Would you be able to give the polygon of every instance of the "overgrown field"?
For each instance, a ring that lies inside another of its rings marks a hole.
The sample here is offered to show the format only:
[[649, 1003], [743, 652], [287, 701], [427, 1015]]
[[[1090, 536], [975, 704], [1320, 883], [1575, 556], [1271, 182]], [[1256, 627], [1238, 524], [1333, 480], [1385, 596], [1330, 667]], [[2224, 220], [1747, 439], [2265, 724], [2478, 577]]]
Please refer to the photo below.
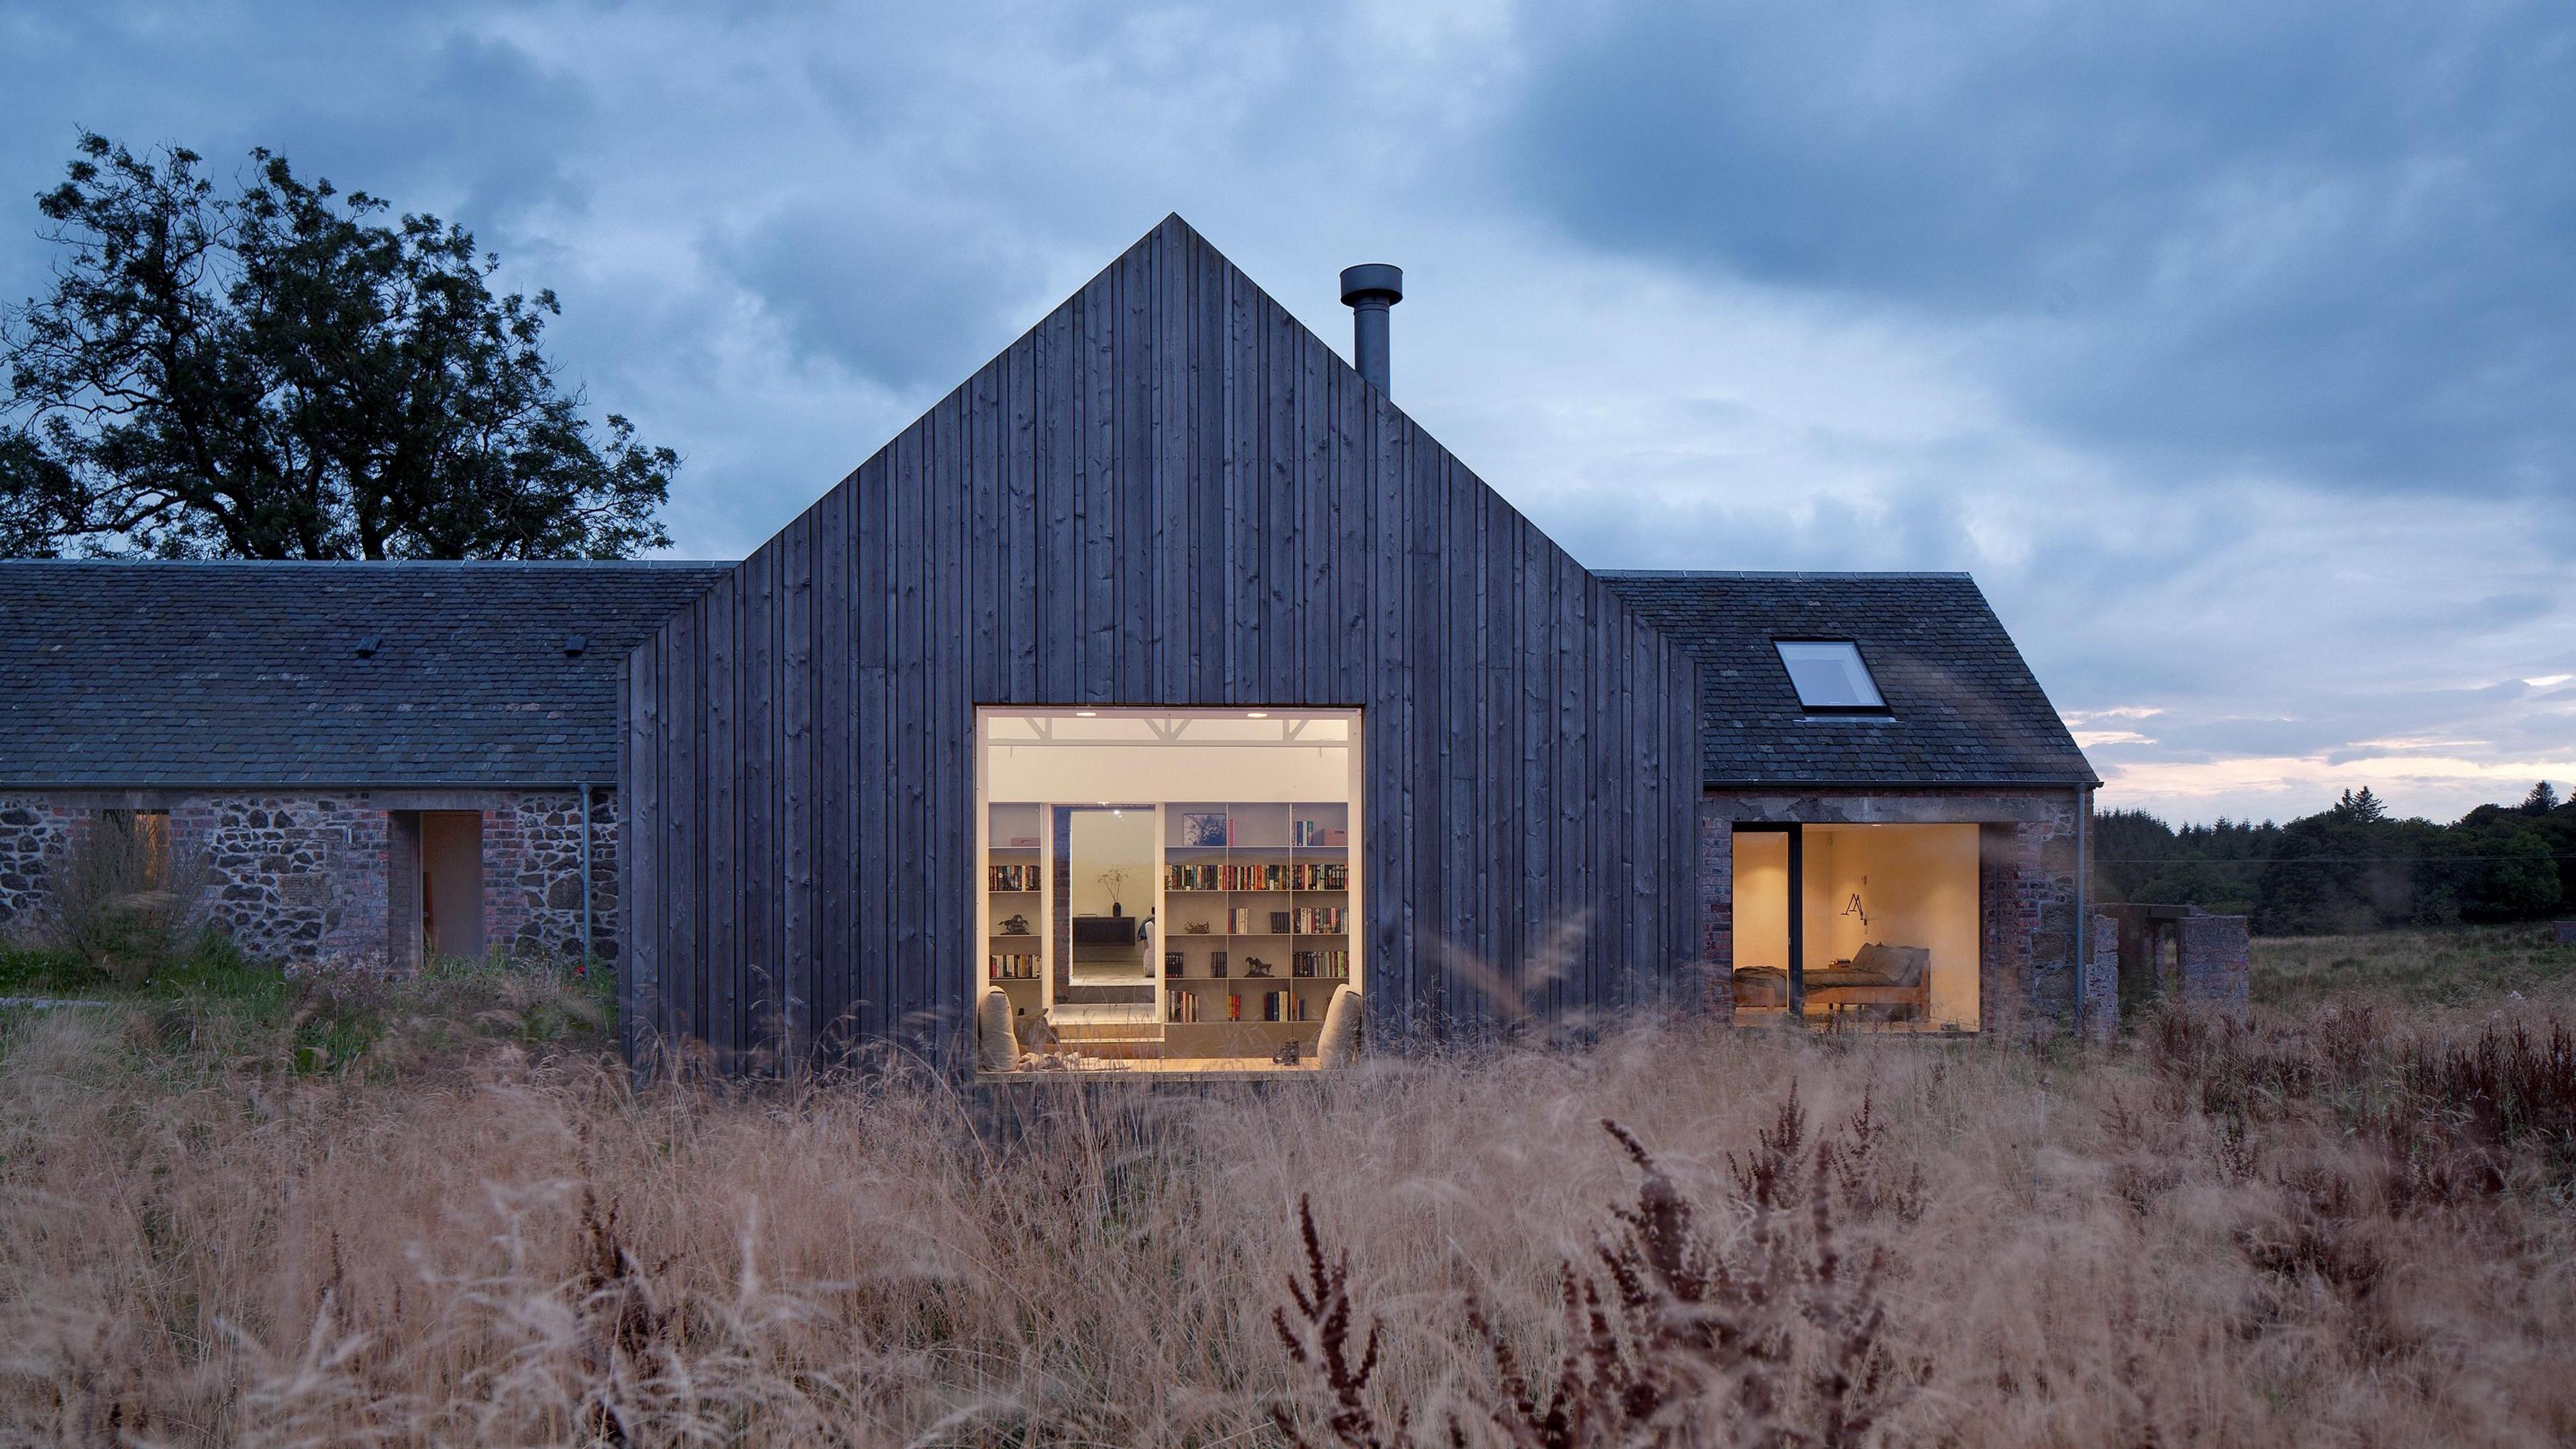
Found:
[[1101, 1082], [984, 1109], [914, 1072], [737, 1094], [628, 1091], [606, 1053], [599, 993], [585, 983], [494, 971], [453, 972], [399, 988], [290, 984], [215, 951], [138, 989], [100, 987], [70, 957], [0, 957], [0, 995], [89, 990], [105, 1009], [0, 1012], [0, 1441], [44, 1443], [859, 1444], [2547, 1444], [2576, 1432], [2576, 1066], [2564, 1031], [2576, 959], [2529, 932], [2261, 945], [2254, 1027], [2165, 1018], [2114, 1050], [1671, 1029], [1364, 1067], [1272, 1088], [1142, 1094]]

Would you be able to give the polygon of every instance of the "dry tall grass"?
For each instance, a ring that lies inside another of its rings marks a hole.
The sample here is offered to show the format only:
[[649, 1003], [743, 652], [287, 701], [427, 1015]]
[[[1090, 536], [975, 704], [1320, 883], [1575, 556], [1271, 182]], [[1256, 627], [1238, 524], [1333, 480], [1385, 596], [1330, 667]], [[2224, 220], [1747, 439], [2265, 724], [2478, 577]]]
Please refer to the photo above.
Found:
[[[1346, 1294], [1345, 1380], [1374, 1321], [1379, 1359], [1353, 1397], [1378, 1442], [1536, 1443], [2540, 1444], [2576, 1435], [2576, 1333], [2563, 1044], [2478, 1063], [2484, 1016], [2277, 1012], [2248, 1034], [2180, 1022], [2113, 1053], [1672, 1029], [1631, 1031], [1584, 1051], [1511, 1051], [1199, 1092], [1074, 1083], [1026, 1097], [1008, 1128], [919, 1075], [750, 1096], [629, 1091], [595, 1051], [530, 1048], [510, 1029], [543, 1003], [532, 988], [376, 1003], [387, 1028], [360, 1065], [315, 1074], [299, 1021], [248, 1023], [180, 1004], [10, 1019], [0, 1047], [0, 1433], [13, 1443], [1254, 1444], [1346, 1442], [1331, 1386], [1282, 1347], [1323, 1331], [1290, 1297]], [[1550, 1438], [1549, 1394], [1615, 1360], [1696, 1409], [1623, 1417], [1609, 1408]], [[1793, 1082], [1804, 1114], [1797, 1143], [1780, 1144]], [[2520, 1097], [2516, 1113], [2478, 1113], [2479, 1091]], [[1311, 1200], [1319, 1253], [1300, 1244], [1299, 1200]]]

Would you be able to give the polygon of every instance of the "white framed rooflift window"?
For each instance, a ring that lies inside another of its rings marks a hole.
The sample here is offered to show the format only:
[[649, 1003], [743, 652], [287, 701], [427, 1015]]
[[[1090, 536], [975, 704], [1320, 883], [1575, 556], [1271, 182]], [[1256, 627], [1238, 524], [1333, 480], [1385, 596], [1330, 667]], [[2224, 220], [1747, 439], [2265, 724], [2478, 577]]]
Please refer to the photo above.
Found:
[[[984, 1059], [1106, 1070], [1215, 1071], [1312, 1069], [1326, 1017], [1338, 992], [1359, 992], [1366, 976], [1358, 924], [1363, 890], [1359, 711], [1256, 707], [1172, 709], [992, 706], [977, 710], [978, 938], [968, 960], [971, 1000], [999, 992], [1007, 1005], [1008, 1043], [978, 1041]], [[979, 1005], [979, 1034], [998, 1030]]]
[[1782, 640], [1775, 641], [1775, 647], [1805, 710], [1829, 712], [1883, 712], [1887, 706], [1855, 642], [1844, 640]]

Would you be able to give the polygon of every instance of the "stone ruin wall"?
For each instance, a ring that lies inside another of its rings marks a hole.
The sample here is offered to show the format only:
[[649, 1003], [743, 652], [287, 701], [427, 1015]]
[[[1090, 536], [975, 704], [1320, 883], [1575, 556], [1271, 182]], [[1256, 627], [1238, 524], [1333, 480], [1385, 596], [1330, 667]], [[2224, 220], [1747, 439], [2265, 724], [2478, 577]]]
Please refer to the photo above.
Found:
[[[368, 792], [271, 792], [178, 795], [150, 802], [168, 811], [174, 878], [195, 899], [198, 916], [228, 933], [253, 957], [300, 965], [381, 970], [388, 960], [391, 811], [408, 805]], [[488, 792], [447, 796], [438, 806], [478, 806], [482, 817], [486, 940], [514, 956], [544, 960], [578, 956], [582, 940], [581, 815], [577, 790]], [[48, 912], [47, 880], [99, 812], [96, 792], [0, 795], [0, 934], [42, 933]], [[614, 792], [600, 791], [592, 806], [591, 894], [593, 954], [613, 961], [617, 942]]]

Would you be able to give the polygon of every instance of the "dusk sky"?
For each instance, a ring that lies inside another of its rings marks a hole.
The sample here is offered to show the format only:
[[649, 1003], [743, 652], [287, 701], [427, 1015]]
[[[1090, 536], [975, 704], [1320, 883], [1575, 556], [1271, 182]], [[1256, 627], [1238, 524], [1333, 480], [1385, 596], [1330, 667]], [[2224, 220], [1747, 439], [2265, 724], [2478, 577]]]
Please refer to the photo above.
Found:
[[561, 295], [551, 348], [567, 376], [687, 458], [668, 513], [680, 555], [733, 559], [764, 539], [1165, 214], [1176, 210], [1337, 348], [1350, 340], [1334, 274], [1360, 260], [1402, 264], [1409, 295], [1393, 316], [1395, 399], [1578, 558], [1597, 567], [1973, 571], [2108, 783], [2099, 802], [2187, 819], [2305, 815], [2357, 786], [2436, 819], [2576, 775], [2576, 9], [2563, 4], [1878, 4], [1650, 7], [1431, 0], [1341, 6], [123, 4], [0, 4], [0, 299], [46, 289], [33, 195], [57, 182], [79, 131], [198, 150], [227, 176], [260, 144], [315, 175], [465, 224], [504, 258], [506, 283]]

